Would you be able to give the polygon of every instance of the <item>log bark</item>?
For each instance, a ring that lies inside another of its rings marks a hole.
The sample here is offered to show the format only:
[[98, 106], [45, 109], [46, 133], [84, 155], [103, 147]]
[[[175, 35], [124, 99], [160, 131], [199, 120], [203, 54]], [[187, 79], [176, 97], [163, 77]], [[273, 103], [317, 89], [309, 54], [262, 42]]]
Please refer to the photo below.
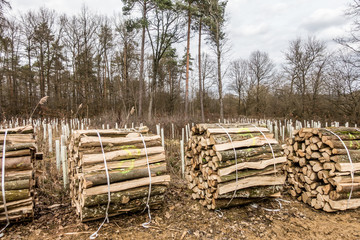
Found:
[[[32, 167], [32, 161], [31, 163], [32, 157], [30, 156], [23, 156], [23, 157], [5, 158], [5, 169], [8, 170], [15, 170], [19, 171], [26, 170], [30, 170], [34, 167]], [[0, 170], [2, 169], [2, 165], [0, 163]]]
[[[122, 160], [127, 159], [133, 159], [140, 158], [146, 156], [146, 154], [145, 149], [124, 149], [126, 150], [121, 150], [110, 152], [105, 153], [105, 157], [107, 162]], [[84, 165], [88, 165], [101, 163], [105, 160], [103, 160], [103, 155], [102, 153], [100, 154], [86, 154], [82, 155], [81, 160], [82, 164]], [[164, 148], [162, 147], [150, 147], [152, 148], [147, 148], [147, 155], [150, 156], [156, 154], [164, 153]]]
[[[138, 143], [143, 143], [143, 138], [145, 142], [146, 143], [152, 141], [157, 141], [162, 138], [158, 135], [154, 135], [156, 136], [151, 136], [137, 137], [125, 138], [127, 137], [120, 138], [118, 138], [102, 137], [101, 140], [104, 148], [105, 147], [109, 145], [112, 146], [126, 146]], [[79, 143], [79, 147], [100, 147], [99, 137], [93, 137], [89, 136], [91, 137], [82, 137]]]
[[238, 190], [236, 191], [235, 196], [233, 191], [232, 192], [220, 195], [215, 195], [214, 199], [230, 199], [234, 196], [235, 198], [263, 198], [271, 196], [283, 190], [283, 185], [275, 185], [271, 186], [264, 186], [254, 187]]
[[[165, 161], [165, 155], [166, 154], [162, 153], [160, 154], [152, 155], [148, 157], [148, 159], [145, 157], [137, 159], [133, 159], [127, 160], [108, 162], [107, 164], [108, 170], [121, 169], [124, 171], [126, 171], [129, 169], [142, 166], [146, 166], [148, 161], [150, 165], [151, 164], [157, 163]], [[87, 165], [83, 166], [83, 172], [87, 173], [92, 172], [105, 171], [105, 165], [103, 164], [98, 164], [96, 165], [91, 165], [87, 166]]]
[[[269, 166], [265, 168], [260, 170], [256, 169], [248, 169], [241, 171], [239, 171], [237, 175], [238, 179], [240, 179], [248, 177], [258, 175], [256, 176], [268, 175], [272, 174], [276, 175], [276, 173], [280, 173], [281, 169], [281, 167], [277, 166], [274, 170], [274, 166]], [[236, 173], [231, 174], [222, 176], [217, 176], [216, 179], [219, 183], [228, 182], [236, 179]]]
[[[5, 196], [6, 202], [10, 202], [15, 201], [26, 199], [30, 196], [30, 190], [28, 189], [23, 189], [19, 190], [8, 190], [10, 191], [5, 190]], [[0, 203], [3, 204], [3, 202], [2, 197], [0, 199]], [[0, 195], [1, 197], [2, 195], [2, 191], [0, 191]]]
[[[149, 175], [147, 165], [142, 167], [125, 169], [123, 171], [122, 169], [111, 171], [109, 173], [110, 182], [113, 183], [128, 180], [146, 177]], [[95, 186], [107, 184], [107, 177], [105, 171], [100, 173], [96, 173], [86, 174], [83, 177], [83, 188], [90, 188]], [[159, 164], [150, 164], [150, 171], [153, 176], [158, 176], [166, 172], [166, 163], [161, 163]]]
[[224, 161], [220, 162], [216, 162], [215, 164], [218, 168], [222, 168], [234, 165], [235, 165], [237, 161], [238, 165], [239, 163], [248, 162], [257, 162], [262, 160], [266, 160], [283, 156], [283, 153], [281, 152], [275, 152], [274, 155], [271, 153], [266, 153], [250, 157], [238, 158], [236, 159], [238, 160], [229, 160], [225, 162]]
[[207, 135], [209, 138], [211, 134], [224, 134], [229, 133], [229, 134], [248, 133], [257, 133], [261, 131], [261, 132], [265, 133], [269, 133], [269, 131], [267, 128], [261, 127], [256, 128], [254, 127], [249, 127], [243, 126], [245, 127], [235, 128], [226, 128], [226, 130], [223, 130], [225, 129], [219, 127], [215, 128], [208, 128], [207, 131]]
[[273, 177], [275, 176], [259, 176], [261, 177], [255, 176], [257, 177], [251, 177], [228, 183], [223, 184], [219, 184], [218, 190], [218, 194], [220, 195], [240, 189], [243, 189], [251, 187], [262, 186], [277, 185], [281, 185], [285, 183], [285, 176]]
[[[231, 138], [232, 141], [239, 141], [246, 140], [251, 138], [263, 136], [262, 135], [261, 133], [239, 133], [237, 134], [229, 134]], [[209, 139], [210, 139], [210, 141], [211, 145], [229, 143], [230, 141], [229, 136], [226, 134], [219, 134], [215, 135], [211, 135]], [[266, 137], [271, 138], [273, 137], [273, 134], [266, 134]]]
[[[115, 216], [125, 212], [133, 212], [142, 211], [144, 210], [146, 205], [147, 197], [144, 197], [144, 198], [132, 200], [125, 204], [120, 203], [116, 203], [110, 204], [109, 211], [108, 210], [109, 216]], [[81, 210], [81, 221], [83, 222], [97, 219], [102, 218], [104, 218], [106, 210], [106, 205], [99, 205], [101, 206], [91, 207], [83, 207]], [[150, 198], [149, 203], [151, 209], [154, 205], [158, 207], [162, 204], [164, 199], [164, 195], [155, 195]]]
[[[132, 180], [122, 182], [114, 183], [110, 185], [110, 192], [117, 192], [134, 188], [149, 185], [150, 183], [150, 178], [146, 177], [148, 178], [143, 178]], [[92, 195], [103, 194], [108, 192], [108, 186], [106, 185], [101, 185], [103, 186], [98, 186], [86, 189], [83, 189], [83, 195]], [[162, 176], [152, 177], [151, 180], [151, 184], [165, 184], [170, 182], [170, 176], [168, 175], [164, 175]]]
[[255, 137], [253, 138], [241, 141], [233, 141], [232, 143], [228, 143], [215, 145], [213, 147], [214, 150], [219, 152], [231, 149], [238, 148], [251, 147], [262, 146], [266, 144], [278, 144], [278, 142], [274, 139], [266, 139], [262, 137]]
[[218, 171], [218, 175], [221, 176], [227, 175], [236, 171], [237, 168], [237, 170], [248, 169], [263, 169], [267, 167], [268, 166], [276, 164], [281, 164], [286, 162], [286, 157], [278, 157], [278, 158], [266, 160], [262, 160], [258, 162], [246, 162], [237, 164], [237, 166], [232, 166], [225, 168], [219, 169]]
[[[145, 187], [141, 187], [123, 191], [111, 193], [110, 195], [111, 199], [111, 202], [116, 203], [117, 202], [125, 204], [134, 199], [140, 198], [148, 196], [149, 186], [143, 186]], [[108, 195], [107, 193], [105, 194], [101, 194], [89, 196], [86, 196], [82, 195], [80, 201], [81, 206], [84, 207], [89, 207], [107, 204], [108, 200]], [[164, 194], [168, 186], [164, 185], [154, 185], [151, 189], [151, 196], [157, 195]]]
[[[129, 145], [117, 146], [108, 145], [104, 147], [104, 152], [108, 152], [120, 150], [131, 149], [139, 149], [144, 148], [144, 146], [142, 142], [141, 143], [137, 143]], [[102, 151], [101, 147], [81, 147], [77, 150], [83, 154], [91, 154], [98, 153]], [[161, 146], [161, 139], [156, 140], [147, 142], [146, 143], [146, 147], [148, 148]]]
[[[250, 157], [266, 153], [271, 153], [271, 148], [266, 143], [266, 145], [259, 147], [250, 148], [244, 149], [236, 149], [236, 152], [237, 158], [243, 158]], [[216, 153], [220, 161], [225, 161], [235, 159], [235, 154], [233, 150], [232, 149], [230, 150], [219, 152]], [[273, 145], [275, 146], [272, 146], [274, 153], [278, 152], [282, 150], [281, 146], [277, 145]]]

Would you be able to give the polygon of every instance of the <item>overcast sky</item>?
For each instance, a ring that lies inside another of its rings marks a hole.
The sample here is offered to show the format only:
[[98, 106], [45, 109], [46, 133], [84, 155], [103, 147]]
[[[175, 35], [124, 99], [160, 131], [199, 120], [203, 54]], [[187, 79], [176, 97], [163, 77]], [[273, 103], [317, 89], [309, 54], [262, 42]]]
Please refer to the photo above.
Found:
[[[227, 29], [228, 36], [232, 47], [231, 53], [228, 57], [232, 59], [240, 57], [247, 58], [252, 51], [259, 50], [268, 52], [271, 58], [278, 64], [283, 62], [284, 51], [286, 51], [289, 41], [299, 37], [307, 38], [309, 36], [315, 36], [319, 39], [328, 42], [329, 49], [336, 49], [337, 45], [333, 41], [334, 38], [344, 35], [349, 30], [350, 24], [350, 20], [345, 17], [344, 11], [352, 0], [229, 0], [227, 7], [227, 16], [228, 20]], [[111, 16], [115, 13], [120, 12], [122, 7], [121, 0], [89, 0], [85, 1], [71, 0], [10, 0], [14, 14], [20, 11], [35, 10], [43, 6], [55, 10], [59, 13], [75, 14], [79, 13], [82, 6], [85, 3], [91, 11]]]

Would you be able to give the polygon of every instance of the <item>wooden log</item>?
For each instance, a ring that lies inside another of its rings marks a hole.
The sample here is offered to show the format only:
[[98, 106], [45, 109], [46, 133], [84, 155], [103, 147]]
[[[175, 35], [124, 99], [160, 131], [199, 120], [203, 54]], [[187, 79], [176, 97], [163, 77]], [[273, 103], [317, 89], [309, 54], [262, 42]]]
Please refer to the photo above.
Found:
[[[250, 157], [266, 153], [271, 153], [271, 149], [268, 144], [265, 145], [260, 147], [256, 147], [244, 149], [236, 149], [236, 152], [237, 158], [243, 158]], [[224, 161], [231, 160], [235, 158], [235, 154], [233, 150], [233, 149], [225, 151], [217, 152], [216, 151], [217, 157], [218, 157], [220, 161]], [[280, 152], [282, 150], [281, 146], [277, 145], [273, 145], [275, 146], [272, 146], [274, 153]]]
[[[10, 145], [7, 144], [5, 149], [6, 151], [6, 152], [22, 150], [27, 149], [36, 149], [36, 145], [33, 143], [24, 143], [20, 144], [16, 144]], [[0, 146], [0, 150], [2, 153], [3, 149], [3, 145]]]
[[101, 137], [125, 137], [129, 134], [134, 133], [141, 133], [143, 134], [148, 133], [149, 129], [147, 126], [142, 126], [144, 127], [137, 127], [133, 129], [129, 128], [125, 129], [100, 129], [96, 131], [95, 129], [83, 130], [78, 130], [74, 132], [74, 138], [77, 138], [81, 136], [97, 136], [97, 131], [98, 131]]
[[[105, 147], [109, 145], [114, 146], [127, 146], [138, 143], [143, 143], [143, 138], [145, 142], [146, 143], [152, 141], [157, 141], [160, 139], [161, 142], [161, 138], [158, 134], [153, 136], [149, 136], [137, 137], [131, 137], [127, 138], [125, 137], [121, 138], [117, 138], [103, 137], [101, 139], [103, 146], [104, 147]], [[100, 147], [99, 137], [95, 136], [94, 137], [90, 136], [91, 137], [84, 137], [80, 138], [79, 147], [85, 148], [83, 147]]]
[[[143, 178], [132, 180], [121, 182], [110, 184], [110, 192], [117, 192], [121, 191], [138, 187], [145, 186], [150, 184], [150, 178], [146, 177], [148, 178]], [[102, 185], [86, 189], [83, 189], [83, 195], [92, 195], [103, 194], [108, 192], [108, 186], [106, 185]], [[151, 177], [151, 184], [162, 184], [160, 185], [170, 182], [170, 176], [169, 175], [165, 175], [161, 176]]]
[[230, 203], [230, 199], [218, 199], [211, 205], [210, 209], [221, 209], [244, 205], [251, 203], [259, 202], [260, 201], [265, 199], [263, 198], [234, 198]]
[[[35, 139], [33, 138], [33, 134], [15, 134], [13, 135], [7, 135], [6, 140], [6, 144], [12, 145], [13, 144], [32, 143], [35, 143]], [[4, 139], [4, 135], [0, 135], [0, 145], [3, 145]]]
[[[143, 186], [145, 187], [140, 187], [128, 190], [118, 192], [114, 192], [110, 194], [111, 200], [111, 202], [119, 202], [125, 204], [134, 199], [140, 198], [148, 196], [149, 187], [147, 186]], [[89, 207], [94, 206], [103, 205], [107, 204], [108, 200], [108, 195], [107, 193], [105, 194], [93, 195], [89, 196], [81, 195], [80, 203], [81, 207]], [[167, 186], [161, 185], [154, 185], [151, 189], [151, 196], [157, 195], [164, 194], [167, 188]]]
[[[11, 219], [11, 222], [22, 221], [30, 221], [32, 220], [34, 215], [33, 209], [33, 205], [31, 202], [31, 204], [17, 208], [13, 209], [8, 211], [8, 216], [10, 221]], [[1, 213], [0, 214], [0, 222], [2, 222], [6, 221], [6, 216], [4, 212], [3, 212]]]
[[[330, 160], [334, 162], [345, 163], [349, 163], [350, 161], [349, 157], [347, 156], [349, 155], [335, 155], [330, 157]], [[351, 160], [354, 163], [359, 163], [360, 161], [360, 152], [358, 153], [354, 153], [350, 154]]]
[[[110, 204], [109, 210], [108, 212], [110, 217], [118, 215], [122, 213], [128, 212], [143, 211], [145, 207], [147, 199], [147, 197], [144, 197], [144, 198], [132, 200], [125, 204], [120, 203], [118, 202]], [[104, 218], [106, 210], [107, 205], [99, 205], [101, 206], [91, 207], [83, 207], [81, 210], [81, 221], [83, 222], [97, 219], [102, 218]], [[156, 195], [151, 197], [149, 203], [150, 207], [154, 206], [158, 206], [162, 204], [164, 199], [164, 195]]]
[[[20, 150], [14, 151], [9, 151], [5, 153], [6, 161], [9, 158], [13, 157], [30, 156], [31, 156], [32, 152], [32, 150], [28, 149], [24, 149]], [[2, 158], [2, 153], [1, 156]]]
[[354, 164], [348, 163], [336, 163], [335, 166], [336, 170], [340, 172], [345, 172], [356, 171], [360, 171], [360, 163], [352, 163]]
[[[133, 159], [140, 158], [146, 156], [146, 154], [145, 149], [131, 149], [127, 149], [125, 150], [121, 150], [110, 152], [105, 153], [105, 157], [107, 162], [116, 161], [127, 159]], [[88, 165], [101, 163], [105, 160], [103, 160], [103, 155], [102, 153], [100, 154], [85, 154], [81, 157], [81, 161], [83, 165]], [[164, 153], [164, 148], [162, 147], [152, 147], [146, 149], [147, 151], [147, 155], [149, 156], [157, 154]]]
[[355, 209], [360, 207], [360, 199], [352, 199], [348, 200], [339, 200], [337, 201], [329, 200], [330, 207], [334, 210], [342, 210]]
[[222, 128], [222, 127], [226, 129], [231, 128], [237, 128], [250, 127], [254, 127], [249, 123], [245, 123], [227, 124], [220, 124], [220, 126], [217, 124], [199, 123], [201, 124], [196, 124], [196, 126], [195, 126], [191, 129], [193, 133], [197, 134], [201, 134], [205, 131], [210, 128]]
[[[148, 156], [148, 160], [146, 157], [135, 159], [116, 161], [108, 162], [107, 165], [109, 171], [111, 170], [120, 169], [123, 171], [127, 171], [130, 169], [137, 167], [146, 166], [148, 161], [150, 165], [151, 164], [158, 163], [164, 161], [165, 161], [165, 155], [166, 154], [163, 153], [159, 154]], [[97, 172], [101, 171], [105, 171], [105, 165], [103, 164], [96, 164], [94, 165], [86, 165], [82, 168], [84, 173]]]
[[[33, 200], [32, 197], [31, 197], [17, 201], [7, 202], [6, 206], [8, 211], [11, 210], [19, 208], [33, 204]], [[4, 204], [0, 205], [0, 213], [4, 212]]]
[[240, 128], [226, 128], [226, 132], [223, 128], [211, 128], [207, 129], [207, 135], [209, 138], [211, 134], [224, 134], [228, 133], [230, 134], [247, 133], [256, 133], [261, 131], [261, 132], [265, 133], [269, 133], [269, 131], [267, 128], [261, 127], [256, 128], [254, 127], [242, 127]]
[[218, 168], [222, 168], [234, 165], [237, 163], [250, 162], [257, 162], [262, 160], [266, 160], [279, 157], [283, 157], [283, 153], [281, 152], [277, 152], [273, 154], [271, 153], [266, 153], [250, 157], [238, 158], [236, 159], [238, 160], [229, 160], [225, 162], [214, 162], [215, 166]]
[[[103, 148], [104, 150], [104, 152], [108, 152], [120, 150], [133, 149], [140, 149], [144, 148], [143, 142], [139, 143], [137, 143], [129, 145], [116, 146], [108, 145]], [[81, 147], [77, 150], [81, 153], [84, 154], [95, 154], [101, 152], [103, 152], [102, 151], [101, 147]], [[160, 139], [155, 140], [146, 142], [146, 147], [149, 148], [154, 147], [158, 147], [162, 146], [161, 142], [161, 139]]]
[[[276, 166], [274, 170], [274, 166], [269, 166], [263, 169], [246, 169], [238, 172], [238, 175], [237, 173], [238, 179], [239, 179], [251, 176], [255, 176], [255, 175], [259, 176], [264, 175], [275, 174], [281, 172], [281, 166]], [[231, 181], [236, 179], [236, 174], [234, 173], [232, 174], [221, 176], [216, 175], [218, 174], [211, 175], [214, 177], [209, 177], [209, 179], [211, 179], [215, 180], [220, 183], [225, 182]]]
[[236, 148], [252, 147], [261, 146], [267, 144], [278, 144], [278, 142], [274, 139], [266, 139], [262, 137], [255, 137], [253, 138], [241, 141], [233, 141], [232, 143], [218, 144], [213, 146], [213, 149], [218, 152]]
[[[347, 153], [346, 149], [342, 148], [343, 149], [338, 148], [334, 148], [331, 153], [333, 154], [331, 155], [347, 155]], [[350, 155], [359, 154], [360, 154], [360, 150], [354, 150], [350, 149], [348, 150], [350, 154]]]
[[230, 199], [234, 197], [237, 198], [263, 198], [271, 196], [283, 190], [283, 185], [274, 185], [270, 186], [260, 186], [237, 190], [234, 196], [234, 192], [232, 192], [220, 195], [216, 194], [214, 195], [214, 199]]
[[265, 175], [267, 176], [260, 176], [250, 177], [236, 181], [231, 182], [229, 183], [219, 184], [218, 189], [218, 194], [220, 195], [240, 189], [259, 186], [280, 185], [284, 184], [285, 182], [285, 176], [280, 176], [274, 177], [276, 176]]
[[[113, 183], [127, 180], [140, 178], [145, 177], [149, 175], [147, 166], [143, 166], [141, 167], [125, 169], [121, 169], [109, 171], [110, 182]], [[83, 179], [83, 187], [86, 188], [94, 187], [95, 186], [107, 184], [107, 177], [105, 172], [96, 172], [94, 173], [84, 174]], [[150, 171], [153, 176], [157, 176], [162, 174], [166, 172], [166, 163], [160, 163], [156, 164], [150, 164]]]
[[[20, 200], [27, 199], [30, 195], [30, 190], [28, 189], [22, 189], [18, 190], [8, 190], [10, 191], [5, 190], [5, 196], [6, 202], [8, 202]], [[2, 197], [0, 199], [0, 203], [3, 204], [3, 202]], [[2, 195], [2, 191], [0, 191], [0, 195], [1, 197]]]
[[9, 181], [6, 180], [6, 176], [5, 179], [4, 186], [6, 191], [13, 190], [30, 189], [31, 187], [31, 182], [33, 182], [29, 179], [31, 178], [23, 180]]
[[34, 133], [34, 130], [32, 126], [28, 125], [29, 126], [25, 126], [13, 128], [4, 129], [0, 129], [0, 134], [5, 134], [5, 131], [7, 131], [7, 134], [25, 134]]
[[[31, 156], [21, 156], [23, 157], [6, 158], [5, 161], [5, 169], [8, 170], [19, 170], [17, 171], [26, 170], [31, 170], [32, 168], [32, 164], [31, 160], [32, 160]], [[0, 170], [2, 169], [2, 165], [0, 165]]]
[[258, 162], [249, 162], [239, 163], [239, 164], [224, 168], [218, 170], [218, 175], [221, 176], [227, 175], [236, 171], [237, 168], [237, 170], [248, 169], [246, 168], [253, 169], [263, 169], [271, 165], [277, 164], [281, 164], [286, 162], [286, 157], [278, 157], [278, 158], [266, 160], [262, 160]]
[[33, 170], [29, 170], [19, 171], [10, 170], [5, 172], [5, 180], [8, 181], [6, 182], [11, 181], [28, 180], [33, 178]]
[[[236, 134], [229, 134], [233, 142], [236, 141], [240, 141], [250, 139], [256, 137], [260, 137], [264, 136], [260, 133], [240, 133]], [[211, 135], [210, 138], [210, 144], [213, 145], [218, 144], [222, 144], [229, 143], [230, 141], [229, 136], [226, 134], [217, 134], [215, 135]], [[273, 138], [273, 134], [265, 134], [267, 138]]]
[[[340, 193], [336, 191], [331, 191], [329, 194], [331, 200], [338, 200], [349, 199], [350, 193], [351, 192], [346, 192]], [[358, 198], [360, 201], [360, 191], [353, 191], [351, 197], [351, 199], [355, 198], [354, 199]]]

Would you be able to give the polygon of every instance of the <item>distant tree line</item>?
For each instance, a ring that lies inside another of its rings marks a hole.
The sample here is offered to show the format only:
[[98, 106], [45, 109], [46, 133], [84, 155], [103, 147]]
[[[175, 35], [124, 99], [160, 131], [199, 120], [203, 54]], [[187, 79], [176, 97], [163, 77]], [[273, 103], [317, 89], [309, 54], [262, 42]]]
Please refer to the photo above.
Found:
[[[123, 0], [123, 13], [112, 17], [94, 14], [85, 5], [77, 15], [70, 16], [44, 8], [11, 16], [11, 6], [7, 0], [0, 0], [0, 119], [16, 116], [23, 117], [29, 116], [39, 100], [48, 95], [48, 103], [40, 108], [33, 116], [54, 117], [86, 117], [103, 116], [122, 121], [134, 106], [136, 118], [150, 120], [162, 116], [176, 116], [197, 121], [228, 117], [245, 116], [348, 121], [354, 123], [360, 123], [360, 64], [359, 28], [360, 0], [354, 0], [346, 13], [354, 19], [353, 29], [350, 35], [335, 39], [342, 46], [341, 51], [330, 52], [325, 43], [315, 37], [299, 38], [290, 41], [284, 52], [284, 64], [276, 65], [267, 53], [259, 50], [230, 62], [225, 61], [229, 44], [225, 26], [227, 0]], [[184, 52], [178, 47], [186, 44]], [[204, 46], [212, 51], [205, 53]]]

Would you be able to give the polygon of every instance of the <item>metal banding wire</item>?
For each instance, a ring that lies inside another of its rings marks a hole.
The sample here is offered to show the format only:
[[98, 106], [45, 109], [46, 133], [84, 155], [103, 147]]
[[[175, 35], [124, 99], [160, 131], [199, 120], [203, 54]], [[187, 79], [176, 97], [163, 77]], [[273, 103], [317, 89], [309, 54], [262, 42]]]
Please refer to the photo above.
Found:
[[8, 130], [5, 130], [4, 140], [3, 145], [2, 165], [2, 173], [1, 186], [2, 194], [4, 209], [6, 217], [7, 222], [6, 226], [1, 229], [0, 232], [0, 237], [3, 237], [4, 235], [3, 231], [8, 227], [10, 223], [8, 215], [7, 207], [6, 203], [5, 188], [5, 162], [6, 144], [6, 139]]
[[346, 209], [348, 209], [349, 203], [351, 199], [353, 191], [354, 179], [354, 168], [353, 163], [351, 158], [350, 153], [348, 149], [343, 141], [337, 134], [330, 130], [325, 128], [322, 128], [325, 130], [329, 132], [335, 136], [340, 140], [344, 147], [347, 153], [351, 167], [351, 171], [350, 173], [352, 181], [351, 189], [350, 192], [349, 197], [347, 203]]
[[110, 189], [110, 180], [107, 165], [106, 159], [104, 151], [102, 142], [101, 137], [98, 130], [96, 130], [96, 132], [98, 136], [102, 151], [105, 168], [106, 175], [107, 179], [108, 191], [108, 201], [106, 210], [105, 214], [105, 218], [104, 220], [99, 227], [96, 232], [95, 232], [88, 238], [93, 239], [94, 239], [98, 237], [98, 233], [104, 224], [105, 222], [109, 223], [108, 212], [111, 200]]
[[236, 190], [238, 183], [238, 177], [237, 160], [237, 156], [235, 148], [233, 144], [232, 138], [231, 137], [227, 130], [222, 126], [220, 124], [216, 124], [216, 125], [221, 127], [226, 133], [230, 141], [234, 152], [235, 162], [235, 167], [236, 183], [236, 187], [235, 189], [232, 197], [229, 201], [226, 206], [230, 206], [229, 205], [232, 201], [234, 198], [236, 194]]

